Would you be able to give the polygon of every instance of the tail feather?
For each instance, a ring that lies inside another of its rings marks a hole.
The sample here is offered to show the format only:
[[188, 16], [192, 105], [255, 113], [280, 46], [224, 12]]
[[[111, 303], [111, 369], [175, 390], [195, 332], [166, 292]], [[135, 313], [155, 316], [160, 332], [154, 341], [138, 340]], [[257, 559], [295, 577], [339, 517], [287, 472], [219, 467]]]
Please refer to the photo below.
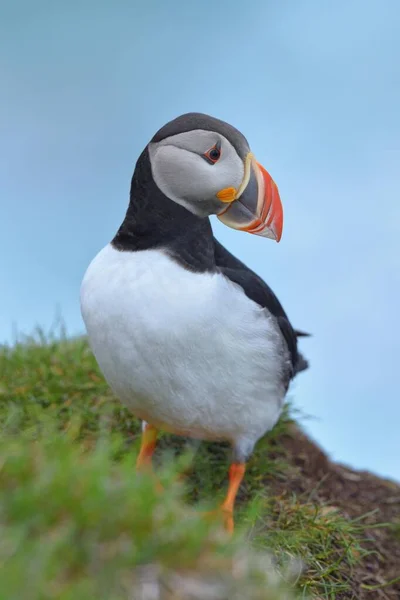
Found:
[[297, 337], [311, 337], [312, 335], [312, 334], [305, 332], [304, 332], [300, 330], [295, 330], [295, 333]]
[[[298, 359], [294, 370], [294, 375], [298, 374], [298, 373], [308, 369], [309, 367], [309, 362], [299, 351], [298, 355]], [[297, 338], [302, 337], [311, 337], [312, 334], [299, 330], [295, 330], [295, 333]]]

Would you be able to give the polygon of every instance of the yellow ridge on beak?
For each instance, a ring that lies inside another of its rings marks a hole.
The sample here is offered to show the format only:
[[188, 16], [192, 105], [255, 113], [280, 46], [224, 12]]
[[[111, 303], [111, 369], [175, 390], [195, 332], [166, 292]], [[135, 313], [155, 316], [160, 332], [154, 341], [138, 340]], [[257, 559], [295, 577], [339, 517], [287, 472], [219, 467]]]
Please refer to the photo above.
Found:
[[254, 157], [253, 153], [249, 152], [245, 159], [245, 163], [244, 176], [239, 189], [232, 187], [225, 188], [219, 191], [216, 195], [221, 202], [230, 203], [239, 198], [242, 193], [247, 186], [249, 182], [251, 169], [251, 162]]
[[238, 190], [237, 195], [236, 197], [239, 198], [248, 184], [250, 179], [251, 169], [251, 164], [254, 157], [254, 155], [252, 152], [248, 152], [245, 159], [245, 163], [244, 176], [241, 184]]

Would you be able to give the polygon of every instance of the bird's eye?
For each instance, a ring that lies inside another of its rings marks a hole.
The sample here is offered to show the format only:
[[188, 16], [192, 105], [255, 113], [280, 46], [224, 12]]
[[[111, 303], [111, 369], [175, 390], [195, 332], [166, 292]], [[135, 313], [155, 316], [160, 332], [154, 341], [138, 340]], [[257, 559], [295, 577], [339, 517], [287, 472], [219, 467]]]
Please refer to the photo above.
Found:
[[221, 155], [221, 146], [220, 142], [217, 142], [214, 146], [207, 151], [203, 156], [210, 164], [215, 164], [219, 159]]

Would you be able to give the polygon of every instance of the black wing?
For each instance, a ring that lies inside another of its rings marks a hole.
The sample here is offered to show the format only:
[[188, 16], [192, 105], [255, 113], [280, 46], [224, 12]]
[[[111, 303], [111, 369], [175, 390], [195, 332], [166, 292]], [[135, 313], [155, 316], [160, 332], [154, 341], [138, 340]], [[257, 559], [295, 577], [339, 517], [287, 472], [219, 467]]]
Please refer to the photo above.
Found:
[[231, 280], [241, 286], [247, 296], [262, 307], [266, 308], [272, 315], [276, 317], [278, 324], [287, 344], [290, 353], [293, 370], [293, 376], [297, 373], [308, 368], [308, 363], [298, 351], [297, 344], [297, 338], [301, 336], [307, 336], [310, 334], [300, 331], [294, 330], [283, 308], [275, 294], [267, 284], [261, 278], [238, 259], [231, 254], [227, 249], [214, 238], [214, 247], [216, 264], [223, 274]]

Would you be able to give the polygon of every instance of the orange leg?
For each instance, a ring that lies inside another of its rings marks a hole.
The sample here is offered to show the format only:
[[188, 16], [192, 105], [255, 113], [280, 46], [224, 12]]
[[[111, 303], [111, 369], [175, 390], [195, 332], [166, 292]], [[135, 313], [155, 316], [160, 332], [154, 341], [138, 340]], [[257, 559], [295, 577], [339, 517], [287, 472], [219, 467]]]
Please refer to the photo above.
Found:
[[157, 438], [158, 432], [156, 428], [150, 424], [146, 424], [143, 430], [142, 435], [140, 452], [137, 461], [136, 466], [138, 471], [144, 471], [150, 469], [152, 465], [152, 458], [156, 445]]
[[224, 515], [224, 524], [227, 531], [232, 534], [234, 530], [234, 520], [233, 515], [234, 507], [238, 491], [245, 474], [246, 468], [246, 463], [234, 463], [230, 465], [229, 474], [229, 483], [227, 495], [221, 507]]
[[234, 520], [233, 515], [235, 502], [240, 485], [245, 475], [246, 465], [245, 463], [234, 463], [230, 465], [229, 474], [229, 484], [227, 494], [224, 501], [219, 508], [208, 513], [205, 515], [213, 518], [217, 515], [222, 515], [225, 529], [230, 534], [232, 534], [234, 530]]

